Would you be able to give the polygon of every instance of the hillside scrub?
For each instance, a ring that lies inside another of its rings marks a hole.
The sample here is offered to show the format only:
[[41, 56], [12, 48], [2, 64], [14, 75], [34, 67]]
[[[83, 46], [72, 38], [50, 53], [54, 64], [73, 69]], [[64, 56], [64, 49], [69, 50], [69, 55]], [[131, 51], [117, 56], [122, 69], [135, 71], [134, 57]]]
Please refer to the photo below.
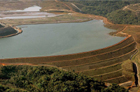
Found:
[[106, 87], [104, 82], [98, 81], [93, 78], [79, 74], [71, 72], [60, 70], [59, 70], [56, 68], [50, 68], [43, 66], [4, 66], [0, 67], [0, 91], [3, 92], [56, 92], [95, 92], [93, 91], [102, 92], [128, 92], [127, 90], [122, 87], [118, 86], [119, 85], [114, 84], [108, 87]]
[[98, 15], [106, 17], [112, 22], [116, 24], [140, 24], [140, 18], [139, 14], [136, 13], [128, 10], [120, 10], [124, 7], [131, 4], [140, 3], [140, 1], [139, 0], [127, 1], [119, 0], [121, 1], [94, 1], [82, 0], [84, 1], [79, 1], [75, 2], [75, 3], [78, 7], [80, 3], [80, 7], [82, 11], [82, 13], [91, 14]]
[[107, 13], [107, 18], [115, 24], [140, 24], [140, 21], [138, 21], [138, 17], [131, 11], [127, 10], [123, 11], [125, 10], [117, 10], [112, 12], [108, 14]]
[[0, 36], [7, 36], [8, 35], [17, 33], [17, 31], [11, 27], [4, 27], [0, 28]]
[[82, 4], [86, 6], [82, 7], [83, 14], [84, 13], [94, 14], [97, 15], [106, 16], [107, 14], [112, 12], [113, 11], [123, 8], [125, 6], [130, 4], [132, 2], [124, 1], [82, 1], [78, 3]]

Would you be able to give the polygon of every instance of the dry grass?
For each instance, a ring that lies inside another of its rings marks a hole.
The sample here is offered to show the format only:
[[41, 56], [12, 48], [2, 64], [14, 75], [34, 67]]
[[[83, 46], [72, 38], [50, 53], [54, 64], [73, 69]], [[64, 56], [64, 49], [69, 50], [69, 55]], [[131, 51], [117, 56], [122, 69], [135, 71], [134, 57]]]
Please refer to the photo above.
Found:
[[115, 83], [120, 84], [118, 83], [123, 83], [129, 80], [130, 79], [128, 79], [124, 76], [120, 76], [109, 80], [105, 80], [105, 82], [111, 83]]
[[104, 25], [104, 26], [110, 29], [112, 29], [117, 30], [109, 33], [110, 35], [114, 35], [119, 32], [123, 30], [125, 26], [121, 25], [107, 25], [109, 24]]
[[123, 71], [122, 70], [123, 75], [125, 75], [127, 79], [134, 81], [135, 81], [134, 76], [133, 68], [132, 63], [132, 61], [131, 60], [127, 60], [122, 63], [122, 67]]
[[1, 20], [1, 22], [7, 23], [13, 25], [17, 25], [32, 24], [38, 24], [53, 23], [61, 23], [76, 22], [81, 22], [88, 21], [91, 19], [84, 17], [80, 17], [67, 14], [63, 14], [65, 15], [61, 15], [56, 17], [51, 17], [41, 18], [27, 19], [13, 19]]
[[96, 62], [84, 64], [74, 65], [72, 65], [61, 67], [70, 71], [76, 70], [74, 71], [79, 71], [91, 69], [99, 68], [105, 66], [111, 65], [117, 63], [122, 62], [128, 59], [131, 55], [131, 54], [135, 52], [136, 51], [132, 51], [132, 52], [127, 53], [124, 55], [117, 57], [105, 60], [103, 60]]
[[135, 41], [139, 44], [137, 44], [138, 48], [140, 48], [140, 27], [129, 27], [123, 32], [130, 34], [134, 37]]
[[[91, 70], [93, 69], [90, 70], [90, 69], [86, 71], [82, 71], [80, 72], [86, 75], [91, 76], [92, 76], [106, 73], [119, 70], [120, 68], [121, 70], [121, 64], [122, 63], [110, 66], [103, 67], [100, 69], [95, 69]], [[104, 77], [104, 76], [103, 75], [103, 77]]]
[[122, 70], [121, 69], [117, 71], [108, 72], [110, 73], [103, 74], [96, 76], [92, 76], [95, 78], [99, 80], [105, 80], [117, 77], [122, 76]]
[[131, 4], [126, 7], [126, 9], [136, 13], [137, 12], [139, 12], [140, 10], [140, 3], [136, 3], [138, 4]]
[[81, 71], [85, 70], [94, 69], [98, 68], [103, 67], [117, 63], [119, 63], [123, 61], [118, 58], [116, 59], [102, 60], [102, 61], [95, 63], [84, 64], [75, 66], [71, 66], [63, 67], [61, 67], [70, 71], [74, 71], [72, 70], [77, 71]]
[[40, 6], [42, 7], [41, 11], [55, 10], [68, 10], [70, 9], [63, 4], [58, 2], [52, 1], [44, 1], [42, 2], [41, 2]]
[[[139, 52], [132, 58], [132, 61], [136, 63], [138, 66], [137, 70], [138, 68], [138, 75], [140, 78], [140, 27], [128, 27], [127, 30], [123, 31], [125, 32], [132, 35], [137, 43], [137, 47]], [[139, 82], [140, 84], [140, 79]]]
[[[125, 27], [126, 26], [128, 26], [127, 29], [126, 28], [123, 32], [128, 34], [132, 35], [132, 36], [136, 42], [137, 44], [138, 51], [140, 51], [140, 26], [138, 25], [121, 25]], [[122, 66], [123, 70], [123, 74], [125, 74], [128, 78], [132, 78], [130, 79], [134, 81], [135, 80], [134, 77], [134, 73], [132, 71], [132, 63], [129, 59], [127, 62], [126, 60]], [[136, 63], [137, 63], [138, 67], [137, 70], [138, 68], [138, 74], [139, 72], [138, 76], [140, 77], [140, 52], [137, 53], [137, 54], [133, 56], [132, 61]], [[140, 79], [139, 82], [140, 84]]]
[[59, 67], [67, 66], [71, 65], [75, 65], [90, 63], [97, 62], [98, 61], [107, 59], [120, 56], [129, 52], [135, 49], [135, 44], [131, 43], [133, 44], [130, 44], [127, 46], [116, 50], [111, 52], [99, 54], [87, 57], [83, 58], [80, 58], [72, 60], [73, 59], [61, 61], [57, 62], [59, 61], [52, 62], [48, 62], [48, 64], [55, 65]]
[[39, 5], [39, 2], [37, 1], [22, 1], [24, 2], [19, 1], [7, 2], [6, 0], [1, 2], [0, 3], [0, 10], [3, 10], [1, 11], [6, 10], [21, 10], [28, 7], [35, 5]]

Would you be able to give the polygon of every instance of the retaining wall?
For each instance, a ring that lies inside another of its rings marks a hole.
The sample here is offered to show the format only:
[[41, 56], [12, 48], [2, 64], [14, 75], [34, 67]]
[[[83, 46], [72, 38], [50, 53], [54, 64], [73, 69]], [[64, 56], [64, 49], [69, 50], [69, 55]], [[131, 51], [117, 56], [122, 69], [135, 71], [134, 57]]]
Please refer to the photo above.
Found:
[[69, 60], [57, 61], [53, 62], [53, 61], [48, 64], [50, 64], [55, 65], [59, 67], [65, 66], [76, 65], [82, 64], [91, 63], [103, 60], [111, 58], [120, 56], [121, 55], [125, 54], [135, 49], [135, 47], [136, 43], [134, 42], [130, 44], [125, 47], [123, 47], [119, 49], [109, 52], [99, 54], [91, 56], [81, 58]]
[[83, 64], [77, 65], [70, 66], [72, 65], [68, 66], [61, 67], [68, 70], [71, 71], [75, 70], [76, 71], [80, 71], [84, 70], [95, 69], [101, 67], [106, 66], [117, 63], [127, 60], [132, 54], [136, 52], [136, 49], [130, 52], [125, 54], [118, 57], [111, 58], [104, 60], [103, 60], [96, 62]]

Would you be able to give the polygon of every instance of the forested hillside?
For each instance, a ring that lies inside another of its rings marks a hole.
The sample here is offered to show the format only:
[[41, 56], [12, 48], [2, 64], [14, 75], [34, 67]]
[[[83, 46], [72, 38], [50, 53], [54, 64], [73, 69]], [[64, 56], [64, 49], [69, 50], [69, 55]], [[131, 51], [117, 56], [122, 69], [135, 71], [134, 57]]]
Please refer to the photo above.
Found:
[[76, 2], [75, 0], [75, 4], [79, 7], [81, 8], [83, 14], [84, 13], [91, 14], [100, 15], [106, 17], [111, 21], [116, 24], [140, 24], [140, 16], [134, 12], [133, 12], [129, 10], [123, 10], [123, 6], [124, 7], [128, 5], [133, 4], [140, 3], [140, 1], [139, 0], [125, 1], [119, 0], [121, 1], [87, 1], [83, 0], [85, 1], [78, 1]]
[[140, 24], [140, 16], [136, 16], [135, 13], [131, 12], [133, 11], [125, 10], [126, 11], [122, 10], [118, 10], [111, 12], [112, 13], [107, 14], [107, 18], [111, 21], [116, 24]]
[[96, 79], [79, 74], [71, 72], [60, 70], [56, 68], [50, 68], [43, 66], [2, 66], [4, 67], [0, 67], [0, 92], [96, 92], [94, 91], [99, 92], [127, 92], [127, 90], [115, 84], [112, 85], [108, 87], [106, 87], [104, 82], [98, 81]]

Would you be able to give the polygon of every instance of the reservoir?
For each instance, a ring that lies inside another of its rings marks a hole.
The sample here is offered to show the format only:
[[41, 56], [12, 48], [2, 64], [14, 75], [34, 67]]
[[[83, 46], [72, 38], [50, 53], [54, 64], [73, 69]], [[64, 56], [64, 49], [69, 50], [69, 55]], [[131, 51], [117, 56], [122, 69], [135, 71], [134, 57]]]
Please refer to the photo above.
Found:
[[29, 57], [47, 56], [58, 55], [71, 54], [76, 53], [89, 51], [98, 49], [113, 45], [119, 42], [125, 38], [126, 37], [120, 37], [110, 36], [108, 33], [116, 30], [109, 29], [105, 27], [104, 28], [104, 24], [102, 20], [93, 20], [91, 21], [79, 23], [67, 23], [51, 24], [47, 24], [27, 25], [23, 25], [17, 26], [23, 29], [23, 33], [12, 37], [6, 38], [1, 38], [0, 41], [0, 59], [6, 58], [10, 58]]

